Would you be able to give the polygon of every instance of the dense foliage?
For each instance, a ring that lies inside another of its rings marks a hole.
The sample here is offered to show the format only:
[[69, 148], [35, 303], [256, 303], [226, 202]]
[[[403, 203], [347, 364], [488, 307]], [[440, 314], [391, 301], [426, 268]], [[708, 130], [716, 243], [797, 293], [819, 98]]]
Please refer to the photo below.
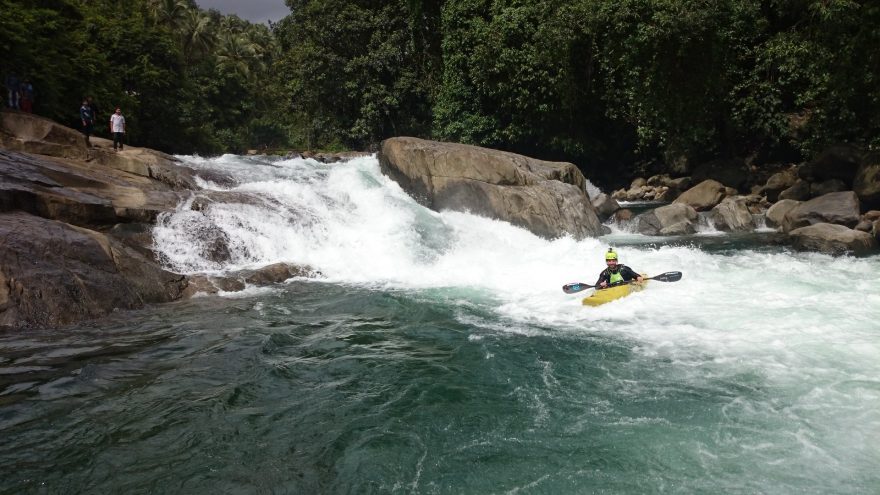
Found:
[[876, 149], [880, 141], [880, 3], [851, 0], [493, 0], [286, 0], [292, 13], [270, 29], [201, 9], [184, 0], [1, 0], [0, 30], [1, 70], [28, 73], [39, 90], [37, 112], [68, 122], [74, 117], [79, 97], [92, 93], [104, 107], [120, 104], [130, 117], [133, 141], [171, 151], [236, 151], [259, 146], [309, 148], [369, 148], [390, 135], [413, 135], [485, 145], [614, 170], [623, 175], [696, 163], [722, 156], [749, 156], [756, 163], [805, 158], [828, 145], [847, 141]]
[[106, 122], [114, 106], [120, 106], [127, 120], [130, 142], [173, 152], [205, 152], [240, 151], [257, 145], [276, 146], [286, 143], [285, 127], [275, 118], [283, 112], [281, 98], [273, 93], [271, 67], [279, 49], [269, 28], [197, 8], [194, 3], [180, 0], [0, 0], [0, 49], [3, 53], [0, 70], [4, 76], [10, 73], [30, 79], [35, 88], [35, 112], [76, 127], [79, 106], [85, 96], [92, 95], [99, 108], [97, 131], [106, 135]]

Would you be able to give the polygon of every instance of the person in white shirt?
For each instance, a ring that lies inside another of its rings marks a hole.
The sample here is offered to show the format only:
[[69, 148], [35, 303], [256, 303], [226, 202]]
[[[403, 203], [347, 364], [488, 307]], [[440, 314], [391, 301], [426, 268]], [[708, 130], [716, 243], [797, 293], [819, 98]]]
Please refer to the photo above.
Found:
[[110, 131], [113, 136], [113, 143], [114, 151], [117, 151], [117, 144], [120, 151], [123, 149], [123, 138], [125, 131], [125, 118], [121, 113], [121, 109], [117, 107], [114, 114], [111, 115], [110, 120]]

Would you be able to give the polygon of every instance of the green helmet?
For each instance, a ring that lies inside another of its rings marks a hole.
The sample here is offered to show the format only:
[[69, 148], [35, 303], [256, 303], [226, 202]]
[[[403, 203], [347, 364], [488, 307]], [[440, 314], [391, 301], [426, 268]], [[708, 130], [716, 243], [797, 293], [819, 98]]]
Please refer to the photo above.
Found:
[[618, 257], [616, 252], [614, 252], [612, 248], [609, 248], [607, 253], [605, 255], [605, 259], [606, 261], [613, 260], [618, 260]]

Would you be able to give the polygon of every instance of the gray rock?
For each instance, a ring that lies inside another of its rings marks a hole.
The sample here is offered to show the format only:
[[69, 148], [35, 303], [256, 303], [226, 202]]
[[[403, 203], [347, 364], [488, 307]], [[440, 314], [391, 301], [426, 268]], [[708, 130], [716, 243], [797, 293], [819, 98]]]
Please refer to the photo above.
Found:
[[267, 285], [279, 283], [294, 277], [312, 277], [316, 276], [316, 272], [312, 268], [284, 263], [276, 263], [261, 268], [254, 271], [245, 277], [245, 282], [254, 285]]
[[863, 162], [857, 171], [853, 184], [853, 189], [867, 208], [880, 208], [880, 153], [874, 152], [866, 155]]
[[61, 125], [49, 119], [23, 112], [14, 112], [6, 109], [0, 111], [0, 146], [9, 150], [50, 156], [86, 160], [89, 156], [89, 151], [83, 134], [77, 131]]
[[851, 229], [842, 225], [822, 223], [812, 225], [789, 231], [790, 242], [795, 249], [809, 251], [816, 251], [834, 255], [851, 254], [858, 255], [872, 253], [877, 247], [877, 239], [868, 233]]
[[167, 272], [132, 248], [113, 238], [91, 230], [19, 212], [0, 214], [0, 242], [4, 247], [0, 252], [0, 326], [15, 327], [38, 327], [66, 325], [81, 320], [104, 316], [117, 309], [137, 309], [149, 303], [168, 302], [177, 299], [186, 285], [184, 276]]
[[42, 217], [88, 227], [111, 226], [118, 223], [133, 222], [152, 222], [160, 212], [173, 210], [184, 195], [165, 184], [146, 177], [141, 177], [87, 163], [0, 150], [0, 211], [24, 211]]
[[645, 235], [677, 235], [691, 233], [695, 232], [695, 223], [698, 218], [698, 214], [694, 208], [682, 203], [674, 203], [669, 205], [663, 206], [637, 216], [637, 228], [639, 232]]
[[741, 197], [727, 197], [718, 205], [711, 210], [710, 219], [718, 230], [727, 231], [749, 231], [754, 230], [755, 224], [745, 198]]
[[793, 208], [785, 215], [782, 223], [783, 231], [787, 233], [798, 228], [819, 223], [826, 223], [842, 225], [851, 228], [857, 224], [860, 218], [859, 199], [853, 191], [846, 191], [827, 194], [802, 203]]
[[674, 202], [688, 205], [698, 211], [709, 210], [721, 202], [726, 194], [726, 189], [724, 185], [714, 180], [705, 180], [680, 195]]
[[802, 202], [789, 199], [784, 199], [775, 203], [768, 209], [765, 217], [767, 226], [773, 228], [781, 228], [785, 215], [791, 210], [800, 204]]
[[805, 201], [811, 198], [810, 189], [810, 184], [806, 180], [798, 179], [795, 184], [779, 193], [778, 199], [787, 199], [799, 201]]
[[775, 203], [779, 198], [780, 193], [794, 185], [797, 180], [797, 176], [795, 170], [786, 170], [772, 175], [767, 181], [762, 191], [766, 195], [768, 200]]
[[597, 197], [591, 200], [591, 202], [595, 209], [601, 221], [604, 221], [611, 217], [614, 213], [620, 209], [619, 203], [614, 199], [604, 193], [600, 193]]
[[402, 188], [422, 204], [437, 211], [444, 210], [464, 211], [508, 222], [526, 228], [537, 235], [549, 238], [570, 234], [576, 238], [601, 235], [602, 228], [595, 210], [585, 193], [585, 179], [575, 165], [568, 163], [542, 161], [516, 154], [461, 144], [436, 142], [407, 137], [398, 137], [383, 141], [379, 157], [382, 171], [400, 184]]

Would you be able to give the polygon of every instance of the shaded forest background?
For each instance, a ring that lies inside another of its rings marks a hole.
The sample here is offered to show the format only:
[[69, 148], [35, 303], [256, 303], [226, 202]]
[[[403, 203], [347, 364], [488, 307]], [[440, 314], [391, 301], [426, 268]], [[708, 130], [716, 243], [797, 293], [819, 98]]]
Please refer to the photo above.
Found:
[[36, 89], [35, 112], [75, 127], [81, 98], [92, 94], [102, 110], [100, 129], [114, 106], [121, 106], [127, 118], [130, 143], [176, 153], [216, 154], [257, 148], [314, 150], [373, 149], [386, 136], [409, 135], [489, 146], [543, 158], [572, 161], [584, 169], [620, 178], [662, 171], [683, 173], [694, 164], [727, 157], [746, 157], [756, 166], [807, 159], [830, 144], [849, 143], [876, 150], [880, 145], [880, 2], [841, 0], [391, 0], [286, 0], [292, 14], [270, 26], [251, 24], [236, 17], [199, 9], [192, 0], [0, 0], [0, 71], [30, 78]]

